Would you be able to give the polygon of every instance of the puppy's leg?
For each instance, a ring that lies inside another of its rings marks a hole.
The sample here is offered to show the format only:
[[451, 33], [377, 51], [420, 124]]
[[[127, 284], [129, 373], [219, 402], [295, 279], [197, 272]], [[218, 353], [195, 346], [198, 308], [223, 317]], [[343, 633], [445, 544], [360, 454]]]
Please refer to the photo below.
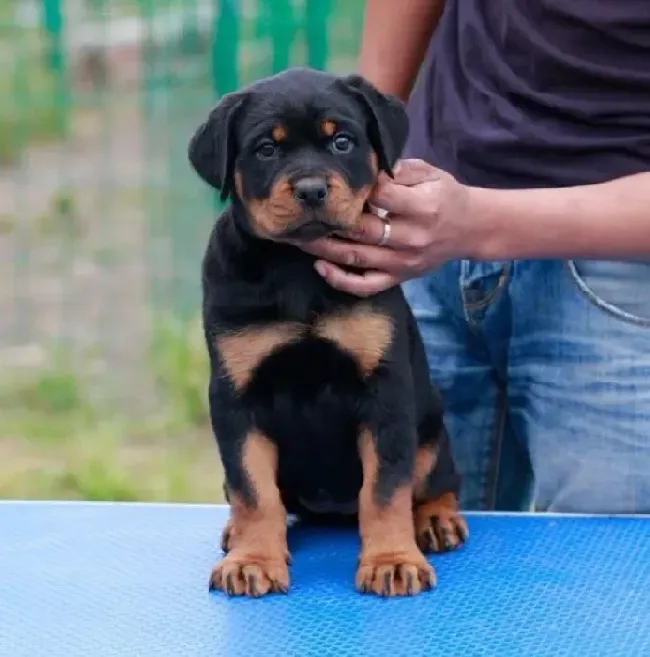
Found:
[[412, 595], [435, 585], [435, 572], [418, 547], [415, 540], [412, 509], [413, 490], [411, 476], [416, 438], [413, 434], [413, 449], [402, 448], [409, 441], [408, 428], [398, 423], [389, 423], [381, 426], [375, 434], [368, 430], [362, 430], [359, 440], [359, 449], [363, 470], [363, 483], [359, 498], [359, 521], [362, 546], [356, 578], [356, 585], [359, 590], [385, 596]]
[[448, 492], [431, 499], [416, 503], [415, 510], [415, 525], [418, 544], [424, 552], [441, 552], [454, 550], [468, 540], [469, 532], [467, 523], [458, 510], [457, 497], [453, 492]]
[[256, 430], [251, 430], [245, 435], [239, 454], [229, 453], [232, 443], [220, 444], [227, 477], [228, 498], [231, 506], [230, 517], [222, 538], [222, 545], [228, 553], [213, 569], [210, 582], [211, 589], [220, 589], [231, 595], [261, 596], [272, 591], [286, 592], [289, 586], [287, 534], [287, 517], [276, 482], [277, 472], [277, 449], [268, 437]]
[[417, 543], [424, 552], [443, 552], [455, 549], [466, 541], [469, 534], [468, 527], [458, 508], [458, 498], [459, 478], [455, 470], [447, 434], [444, 426], [438, 424], [438, 439], [432, 442], [430, 436], [420, 435], [421, 442], [416, 455], [414, 497], [414, 520]]

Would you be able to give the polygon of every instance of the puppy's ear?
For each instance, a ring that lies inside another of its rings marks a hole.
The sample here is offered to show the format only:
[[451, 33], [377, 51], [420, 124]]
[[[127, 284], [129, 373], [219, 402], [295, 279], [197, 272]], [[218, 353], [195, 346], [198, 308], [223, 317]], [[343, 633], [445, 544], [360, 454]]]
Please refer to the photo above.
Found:
[[235, 122], [247, 98], [246, 94], [242, 92], [235, 92], [224, 95], [219, 102], [210, 113], [208, 118], [197, 130], [191, 138], [188, 149], [188, 155], [190, 163], [202, 179], [210, 185], [220, 191], [220, 197], [222, 201], [227, 199], [232, 188], [233, 182], [234, 165], [236, 157]]
[[382, 93], [360, 75], [354, 74], [339, 79], [346, 92], [353, 95], [362, 106], [369, 122], [369, 137], [372, 145], [377, 154], [379, 168], [392, 176], [392, 168], [401, 154], [408, 136], [409, 124], [407, 113], [403, 103], [395, 96]]

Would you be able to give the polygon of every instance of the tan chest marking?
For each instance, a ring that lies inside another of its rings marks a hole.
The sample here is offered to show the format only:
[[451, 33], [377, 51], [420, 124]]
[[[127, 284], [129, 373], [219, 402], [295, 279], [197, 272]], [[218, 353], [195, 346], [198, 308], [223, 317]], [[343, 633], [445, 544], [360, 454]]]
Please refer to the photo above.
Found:
[[258, 365], [275, 350], [300, 338], [304, 331], [304, 327], [297, 323], [284, 322], [253, 327], [218, 337], [216, 341], [216, 345], [228, 374], [237, 390], [241, 390], [249, 382], [253, 372]]
[[389, 347], [393, 337], [394, 327], [391, 318], [366, 306], [344, 313], [331, 315], [323, 317], [317, 322], [313, 330], [314, 334], [322, 338], [328, 339], [337, 344], [339, 348], [353, 356], [357, 362], [360, 370], [365, 377], [374, 371]]

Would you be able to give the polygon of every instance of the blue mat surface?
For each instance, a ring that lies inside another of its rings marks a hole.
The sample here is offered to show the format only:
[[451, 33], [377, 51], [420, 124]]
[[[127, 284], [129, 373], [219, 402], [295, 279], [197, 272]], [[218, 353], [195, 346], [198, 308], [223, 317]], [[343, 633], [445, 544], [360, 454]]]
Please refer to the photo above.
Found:
[[471, 541], [459, 552], [431, 558], [438, 571], [438, 589], [413, 598], [383, 599], [357, 594], [352, 586], [359, 541], [352, 530], [290, 530], [290, 548], [294, 554], [290, 595], [255, 599], [228, 599], [221, 593], [208, 594], [207, 583], [212, 564], [219, 556], [219, 533], [228, 513], [223, 507], [143, 505], [0, 503], [0, 657], [382, 657], [488, 656], [503, 657], [650, 657], [650, 518], [590, 518], [550, 516], [469, 515]]

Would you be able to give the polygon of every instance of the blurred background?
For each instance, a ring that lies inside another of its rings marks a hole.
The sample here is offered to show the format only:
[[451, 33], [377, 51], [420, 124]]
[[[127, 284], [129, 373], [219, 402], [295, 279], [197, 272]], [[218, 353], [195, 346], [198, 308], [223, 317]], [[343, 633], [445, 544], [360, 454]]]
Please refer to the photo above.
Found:
[[187, 139], [221, 94], [291, 65], [304, 64], [341, 73], [354, 69], [363, 12], [363, 0], [0, 0], [0, 497], [111, 500], [221, 501], [221, 476], [216, 447], [209, 431], [206, 403], [207, 362], [200, 324], [200, 259], [218, 206], [214, 197], [187, 166]]

